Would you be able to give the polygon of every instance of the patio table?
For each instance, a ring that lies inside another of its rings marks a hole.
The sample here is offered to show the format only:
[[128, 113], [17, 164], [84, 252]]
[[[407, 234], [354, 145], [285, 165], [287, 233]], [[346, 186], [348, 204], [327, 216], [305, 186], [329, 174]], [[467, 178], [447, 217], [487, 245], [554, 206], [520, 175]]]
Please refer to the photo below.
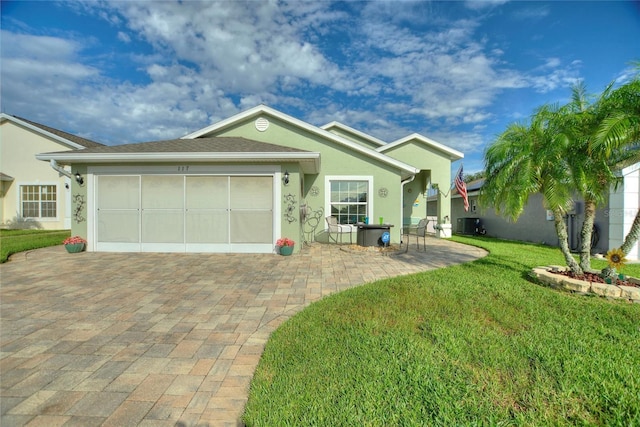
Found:
[[382, 235], [386, 232], [390, 232], [390, 228], [395, 226], [391, 224], [373, 224], [357, 223], [357, 244], [360, 246], [385, 246], [385, 244], [382, 240]]

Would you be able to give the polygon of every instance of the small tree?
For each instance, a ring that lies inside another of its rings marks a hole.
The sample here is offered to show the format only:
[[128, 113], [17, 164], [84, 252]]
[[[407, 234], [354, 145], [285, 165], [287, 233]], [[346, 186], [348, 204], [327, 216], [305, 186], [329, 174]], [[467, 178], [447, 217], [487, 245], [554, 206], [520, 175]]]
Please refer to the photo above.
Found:
[[[485, 152], [486, 180], [481, 193], [483, 203], [493, 205], [498, 211], [515, 220], [521, 213], [530, 195], [537, 191], [543, 195], [545, 206], [554, 212], [556, 231], [561, 249], [568, 265], [576, 275], [590, 269], [591, 249], [591, 236], [597, 207], [605, 202], [610, 188], [619, 182], [614, 172], [622, 165], [638, 161], [640, 140], [640, 81], [637, 76], [631, 82], [613, 91], [611, 83], [593, 103], [589, 101], [584, 84], [575, 85], [572, 90], [572, 101], [561, 108], [542, 107], [532, 117], [530, 125], [511, 124]], [[581, 231], [580, 260], [579, 266], [570, 252], [564, 216], [573, 193], [579, 194], [584, 201], [584, 220]], [[626, 255], [640, 235], [640, 211], [632, 229], [622, 247]]]
[[497, 212], [515, 220], [519, 217], [532, 194], [540, 192], [543, 196], [545, 207], [553, 211], [555, 218], [554, 222], [561, 250], [570, 269], [576, 274], [582, 274], [581, 268], [571, 254], [568, 242], [568, 235], [564, 217], [571, 202], [569, 169], [565, 159], [567, 139], [561, 135], [556, 127], [557, 121], [553, 120], [558, 110], [552, 107], [544, 106], [533, 115], [530, 124], [511, 124], [507, 128], [485, 152], [485, 181], [480, 194], [480, 201], [485, 205], [493, 205]]
[[591, 149], [598, 127], [604, 118], [606, 113], [603, 104], [610, 89], [611, 84], [594, 103], [590, 102], [583, 82], [573, 86], [571, 102], [564, 106], [554, 115], [555, 127], [560, 133], [560, 138], [565, 138], [566, 160], [570, 173], [572, 187], [582, 198], [584, 202], [584, 219], [580, 234], [581, 239], [580, 248], [580, 267], [586, 271], [590, 270], [592, 230], [594, 226], [597, 207], [605, 203], [609, 188], [616, 178], [612, 171], [616, 161], [613, 156], [606, 156], [602, 150]]

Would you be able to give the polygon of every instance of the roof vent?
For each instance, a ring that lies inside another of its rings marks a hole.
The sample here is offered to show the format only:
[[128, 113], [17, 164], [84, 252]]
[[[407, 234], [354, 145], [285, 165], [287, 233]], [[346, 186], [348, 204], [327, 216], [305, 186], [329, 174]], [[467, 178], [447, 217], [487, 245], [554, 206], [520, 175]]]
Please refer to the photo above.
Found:
[[269, 126], [269, 122], [266, 118], [262, 117], [259, 117], [255, 122], [255, 126], [258, 131], [263, 132], [267, 130]]

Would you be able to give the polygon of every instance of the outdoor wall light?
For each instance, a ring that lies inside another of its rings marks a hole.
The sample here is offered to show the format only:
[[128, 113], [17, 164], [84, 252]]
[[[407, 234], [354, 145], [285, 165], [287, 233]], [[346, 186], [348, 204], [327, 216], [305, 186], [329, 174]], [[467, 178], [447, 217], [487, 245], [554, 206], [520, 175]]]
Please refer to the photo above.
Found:
[[289, 176], [290, 176], [288, 172], [289, 171], [285, 171], [283, 178], [284, 185], [288, 185], [289, 183]]
[[77, 173], [76, 171], [75, 178], [76, 182], [81, 185], [84, 183], [84, 179], [83, 178], [78, 171]]

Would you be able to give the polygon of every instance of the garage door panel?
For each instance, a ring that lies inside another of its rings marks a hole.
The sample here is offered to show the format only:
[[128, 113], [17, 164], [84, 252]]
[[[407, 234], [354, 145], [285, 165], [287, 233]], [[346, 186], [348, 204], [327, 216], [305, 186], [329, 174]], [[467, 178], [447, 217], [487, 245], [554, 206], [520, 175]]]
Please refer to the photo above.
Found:
[[139, 214], [138, 210], [130, 210], [126, 211], [116, 210], [112, 210], [108, 211], [100, 210], [97, 215], [97, 231], [100, 242], [111, 242], [138, 243], [140, 234], [139, 229]]
[[228, 221], [228, 214], [226, 210], [222, 211], [210, 211], [208, 210], [196, 211], [191, 210], [186, 213], [186, 243], [227, 243], [229, 238]]
[[184, 243], [184, 216], [183, 211], [167, 211], [165, 210], [155, 211], [146, 210], [142, 212], [142, 243]]
[[182, 209], [184, 205], [184, 176], [157, 176], [151, 175], [142, 177], [142, 209]]
[[100, 176], [98, 181], [97, 196], [97, 203], [98, 209], [138, 209], [140, 201], [140, 176]]
[[186, 209], [227, 209], [229, 200], [228, 194], [229, 190], [228, 177], [212, 176], [205, 176], [201, 177], [187, 177], [186, 182]]
[[272, 210], [273, 206], [273, 179], [270, 177], [231, 177], [230, 182], [230, 205], [231, 209], [259, 209]]
[[231, 243], [270, 243], [273, 238], [272, 224], [273, 220], [271, 211], [234, 211], [231, 217]]

